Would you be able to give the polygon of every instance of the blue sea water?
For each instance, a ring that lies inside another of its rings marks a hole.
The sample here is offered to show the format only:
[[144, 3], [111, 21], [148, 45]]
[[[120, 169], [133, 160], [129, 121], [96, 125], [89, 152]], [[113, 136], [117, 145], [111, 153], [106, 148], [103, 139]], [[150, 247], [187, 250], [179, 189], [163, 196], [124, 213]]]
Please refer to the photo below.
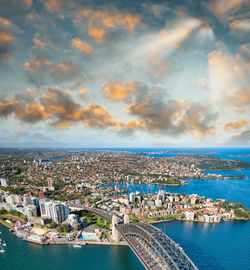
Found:
[[[188, 222], [175, 221], [155, 224], [173, 239], [180, 244], [188, 255], [195, 263], [199, 269], [210, 270], [214, 269], [231, 270], [250, 270], [250, 222], [239, 221], [235, 222], [223, 222], [219, 224], [203, 224]], [[0, 270], [39, 269], [58, 269], [62, 270], [75, 269], [101, 269], [106, 270], [119, 269], [138, 270], [143, 269], [140, 263], [130, 249], [126, 247], [85, 246], [80, 249], [76, 249], [66, 246], [38, 246], [18, 239], [4, 227], [0, 226], [0, 231], [3, 231], [1, 238], [5, 239], [7, 246], [7, 250], [5, 254], [0, 254]], [[250, 209], [250, 170], [243, 170], [241, 171], [227, 171], [213, 172], [221, 174], [244, 174], [248, 177], [244, 179], [210, 180], [189, 180], [189, 185], [177, 187], [171, 187], [155, 185], [150, 185], [122, 184], [119, 186], [130, 189], [128, 191], [139, 191], [143, 193], [154, 193], [163, 188], [169, 192], [193, 194], [194, 193], [214, 199], [219, 198], [223, 198], [232, 201], [243, 203]], [[121, 151], [146, 152], [169, 151], [176, 152], [177, 150], [190, 151], [195, 151], [198, 153], [206, 154], [206, 152], [217, 152], [213, 155], [228, 159], [238, 159], [250, 161], [250, 157], [235, 157], [235, 155], [250, 155], [250, 148], [232, 149], [204, 148], [180, 149], [172, 148], [170, 149], [120, 149]], [[166, 152], [160, 156], [167, 156]]]

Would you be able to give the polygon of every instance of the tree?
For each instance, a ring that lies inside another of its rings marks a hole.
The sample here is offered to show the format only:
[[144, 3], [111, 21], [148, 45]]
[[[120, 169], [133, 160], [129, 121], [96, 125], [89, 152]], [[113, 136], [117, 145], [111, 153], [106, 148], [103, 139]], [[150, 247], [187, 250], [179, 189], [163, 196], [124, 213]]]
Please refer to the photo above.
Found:
[[55, 221], [52, 221], [49, 226], [50, 229], [53, 229], [57, 227], [57, 225]]

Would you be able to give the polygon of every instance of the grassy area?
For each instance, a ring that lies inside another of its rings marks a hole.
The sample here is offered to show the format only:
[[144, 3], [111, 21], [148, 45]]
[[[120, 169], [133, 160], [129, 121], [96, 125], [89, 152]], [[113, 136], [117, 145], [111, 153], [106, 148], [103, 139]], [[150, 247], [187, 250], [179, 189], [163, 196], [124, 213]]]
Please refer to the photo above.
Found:
[[12, 228], [11, 224], [5, 221], [6, 220], [2, 217], [0, 217], [0, 223], [5, 226], [9, 228]]

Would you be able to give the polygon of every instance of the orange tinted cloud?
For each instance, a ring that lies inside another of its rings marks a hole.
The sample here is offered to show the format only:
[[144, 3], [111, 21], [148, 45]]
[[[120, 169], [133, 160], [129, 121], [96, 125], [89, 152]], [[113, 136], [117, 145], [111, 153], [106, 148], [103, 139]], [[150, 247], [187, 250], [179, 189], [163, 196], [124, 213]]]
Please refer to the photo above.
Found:
[[243, 120], [238, 120], [240, 121], [236, 121], [230, 122], [224, 125], [224, 129], [226, 130], [230, 130], [239, 128], [247, 124], [248, 124], [249, 121]]
[[61, 7], [61, 1], [59, 0], [45, 0], [44, 3], [45, 6], [47, 10], [52, 11], [56, 11], [60, 9]]
[[75, 65], [70, 62], [65, 61], [65, 62], [58, 64], [54, 67], [49, 70], [52, 72], [54, 72], [59, 74], [72, 73], [76, 71], [77, 71], [77, 67]]
[[244, 108], [240, 106], [238, 106], [234, 107], [231, 111], [233, 111], [231, 112], [235, 114], [239, 113], [242, 113], [246, 110]]
[[119, 120], [118, 120], [113, 117], [107, 112], [105, 107], [103, 106], [98, 105], [94, 104], [90, 104], [82, 110], [82, 115], [81, 117], [84, 124], [88, 127], [111, 127], [115, 128], [119, 124]]
[[79, 91], [81, 94], [90, 93], [91, 93], [91, 90], [83, 88], [84, 89], [80, 89]]
[[90, 28], [89, 31], [89, 35], [92, 36], [95, 40], [96, 41], [98, 42], [102, 42], [106, 36], [107, 32], [102, 28], [98, 28], [92, 27], [94, 28]]
[[140, 15], [136, 14], [119, 12], [120, 11], [100, 10], [87, 9], [83, 9], [77, 12], [75, 21], [76, 23], [80, 22], [82, 15], [88, 19], [88, 23], [89, 35], [93, 37], [96, 41], [101, 42], [105, 38], [108, 29], [112, 29], [118, 27], [123, 29], [130, 33], [133, 33], [137, 27], [143, 27], [143, 24], [141, 23], [141, 19]]
[[5, 44], [15, 44], [15, 38], [11, 33], [4, 31], [0, 31], [0, 43]]
[[102, 87], [105, 92], [107, 97], [111, 100], [116, 101], [122, 101], [126, 100], [132, 96], [136, 91], [136, 83], [131, 81], [132, 82], [127, 82], [115, 81], [108, 84], [107, 84]]
[[34, 71], [39, 71], [45, 66], [51, 66], [53, 63], [49, 60], [45, 58], [41, 57], [34, 57], [36, 58], [32, 58], [31, 60], [24, 63], [24, 67], [27, 69], [30, 69]]
[[19, 119], [31, 123], [35, 123], [41, 121], [45, 121], [50, 120], [50, 123], [57, 128], [64, 129], [68, 128], [75, 123], [82, 122], [87, 128], [118, 128], [120, 121], [109, 114], [104, 106], [93, 104], [89, 104], [88, 106], [84, 107], [80, 104], [74, 101], [70, 92], [56, 88], [49, 88], [47, 92], [42, 95], [37, 103], [34, 99], [28, 99], [20, 95], [16, 96], [9, 100], [0, 100], [0, 116], [6, 117], [12, 114]]
[[132, 132], [139, 129], [144, 127], [143, 124], [138, 121], [132, 120], [129, 121], [125, 123], [120, 123], [119, 125], [119, 129], [120, 127], [121, 131], [126, 133], [127, 132]]
[[46, 45], [47, 44], [39, 39], [40, 34], [38, 33], [36, 33], [34, 39], [33, 37], [34, 44], [34, 48], [44, 48]]
[[8, 19], [2, 18], [0, 16], [0, 24], [8, 27], [11, 26], [11, 21], [7, 20]]
[[198, 86], [202, 88], [206, 88], [207, 86], [207, 82], [206, 78], [200, 78], [197, 82]]
[[227, 17], [238, 10], [242, 7], [245, 2], [246, 4], [248, 0], [213, 0], [209, 5], [210, 7], [217, 15], [222, 17], [225, 18]]
[[250, 31], [250, 19], [243, 19], [239, 20], [235, 20], [232, 22], [230, 24], [231, 29], [236, 30]]
[[91, 54], [93, 50], [92, 46], [86, 42], [81, 40], [82, 39], [77, 38], [73, 38], [75, 39], [72, 39], [72, 43], [75, 48], [80, 51], [87, 54]]
[[26, 6], [31, 7], [32, 3], [32, 0], [22, 0], [22, 1]]

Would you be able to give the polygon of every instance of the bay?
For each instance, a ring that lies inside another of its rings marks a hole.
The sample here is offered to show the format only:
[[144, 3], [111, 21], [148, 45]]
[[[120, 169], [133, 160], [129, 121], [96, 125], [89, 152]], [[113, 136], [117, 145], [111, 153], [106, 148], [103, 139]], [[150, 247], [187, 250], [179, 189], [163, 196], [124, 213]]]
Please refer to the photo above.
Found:
[[[114, 269], [129, 270], [144, 269], [139, 261], [133, 253], [128, 247], [92, 246], [86, 246], [80, 249], [75, 249], [68, 246], [40, 246], [26, 242], [17, 238], [6, 228], [0, 225], [0, 230], [3, 232], [0, 236], [7, 242], [7, 249], [5, 253], [0, 255], [0, 270], [43, 269], [58, 269], [62, 270], [71, 269], [97, 269], [110, 270]], [[182, 246], [188, 255], [200, 269], [208, 270], [213, 269], [238, 270], [250, 270], [250, 221], [223, 222], [219, 224], [204, 224], [189, 222], [174, 221], [154, 224]], [[157, 185], [119, 184], [118, 186], [124, 188], [128, 188], [130, 192], [138, 191], [142, 193], [157, 193], [159, 189], [163, 189], [169, 192], [192, 194], [196, 194], [214, 199], [221, 198], [245, 204], [246, 207], [250, 208], [250, 170], [242, 170], [240, 171], [210, 171], [208, 172], [226, 175], [239, 174], [244, 174], [248, 177], [244, 179], [204, 180], [188, 180], [189, 185], [184, 186], [172, 187]], [[233, 149], [203, 148], [199, 149], [195, 148], [191, 148], [187, 150], [201, 152], [217, 152], [212, 154], [227, 159], [237, 159], [250, 161], [250, 156], [242, 157], [250, 154], [250, 148]], [[182, 150], [178, 148], [165, 149], [151, 149], [118, 149], [122, 151], [138, 151], [147, 153], [161, 151], [178, 151]], [[169, 156], [169, 154], [154, 154], [160, 156]]]

